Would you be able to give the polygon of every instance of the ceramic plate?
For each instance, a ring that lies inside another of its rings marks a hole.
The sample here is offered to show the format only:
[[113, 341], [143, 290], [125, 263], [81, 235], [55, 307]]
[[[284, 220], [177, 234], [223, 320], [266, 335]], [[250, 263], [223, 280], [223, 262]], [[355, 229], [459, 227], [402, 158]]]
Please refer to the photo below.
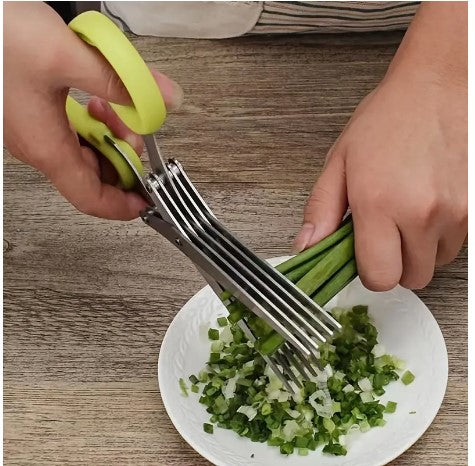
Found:
[[[446, 389], [448, 373], [448, 361], [445, 341], [438, 325], [428, 308], [413, 292], [400, 287], [388, 292], [374, 293], [365, 289], [357, 278], [327, 305], [327, 307], [366, 304], [379, 332], [379, 341], [388, 353], [402, 358], [416, 377], [415, 381], [407, 387], [397, 380], [386, 387], [386, 393], [381, 399], [383, 403], [389, 400], [398, 402], [396, 413], [384, 415], [387, 423], [383, 428], [374, 428], [365, 433], [354, 433], [347, 436], [346, 445], [348, 452], [345, 457], [335, 457], [324, 454], [318, 449], [304, 457], [294, 454], [287, 457], [280, 454], [279, 449], [242, 438], [233, 432], [215, 427], [213, 435], [203, 432], [203, 423], [209, 421], [209, 415], [198, 401], [199, 395], [190, 392], [188, 398], [182, 395], [177, 382], [181, 377], [188, 382], [188, 376], [197, 373], [203, 368], [208, 357], [210, 344], [207, 335], [208, 327], [216, 327], [216, 317], [227, 315], [227, 311], [209, 287], [205, 287], [192, 297], [177, 314], [167, 331], [161, 347], [158, 365], [158, 378], [161, 396], [169, 417], [180, 434], [197, 452], [214, 464], [220, 466], [270, 466], [287, 465], [304, 466], [317, 464], [321, 466], [378, 466], [386, 464], [401, 454], [417, 441], [430, 425], [439, 410]], [[286, 258], [277, 258], [270, 261], [274, 266]]]

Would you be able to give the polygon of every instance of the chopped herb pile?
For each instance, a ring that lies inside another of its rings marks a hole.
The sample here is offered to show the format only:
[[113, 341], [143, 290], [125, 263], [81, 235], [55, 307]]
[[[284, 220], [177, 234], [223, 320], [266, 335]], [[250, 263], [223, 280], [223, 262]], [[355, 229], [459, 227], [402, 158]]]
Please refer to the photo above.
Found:
[[[204, 432], [213, 433], [213, 426], [232, 430], [241, 436], [279, 448], [282, 454], [305, 455], [323, 445], [323, 452], [334, 455], [346, 455], [345, 436], [355, 430], [365, 432], [374, 427], [385, 426], [384, 413], [395, 413], [397, 402], [389, 401], [385, 406], [378, 401], [378, 397], [385, 393], [385, 387], [391, 382], [399, 379], [399, 374], [404, 368], [404, 364], [398, 358], [386, 354], [377, 340], [378, 334], [367, 312], [367, 306], [355, 306], [350, 309], [334, 308], [331, 312], [342, 325], [342, 330], [331, 342], [321, 345], [319, 361], [321, 370], [314, 366], [318, 375], [308, 380], [301, 380], [303, 387], [292, 395], [285, 388], [238, 326], [222, 317], [218, 321], [219, 329], [211, 329], [208, 334], [211, 341], [211, 351], [207, 367], [198, 374], [189, 376], [192, 392], [199, 392], [199, 402], [203, 404], [210, 415], [210, 421], [203, 426]], [[414, 380], [414, 375], [407, 370], [401, 379], [406, 385]], [[180, 388], [187, 394], [186, 384], [180, 378]]]

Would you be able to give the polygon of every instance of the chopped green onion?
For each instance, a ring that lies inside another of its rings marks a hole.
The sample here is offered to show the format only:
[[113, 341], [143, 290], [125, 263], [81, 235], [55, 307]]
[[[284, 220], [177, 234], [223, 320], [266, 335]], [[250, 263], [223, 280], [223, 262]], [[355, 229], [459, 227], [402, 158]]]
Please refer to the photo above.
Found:
[[[382, 395], [387, 385], [399, 378], [397, 357], [384, 354], [381, 345], [377, 346], [378, 333], [369, 315], [367, 306], [355, 306], [349, 309], [335, 308], [330, 312], [342, 324], [342, 330], [334, 335], [332, 339], [320, 346], [318, 365], [325, 369], [309, 381], [296, 374], [301, 387], [292, 396], [266, 363], [258, 348], [271, 351], [279, 344], [280, 335], [249, 314], [245, 317], [262, 337], [255, 345], [249, 342], [238, 325], [229, 320], [220, 330], [210, 328], [211, 350], [207, 367], [196, 376], [189, 376], [192, 392], [201, 394], [199, 401], [209, 414], [209, 425], [229, 429], [239, 435], [255, 442], [267, 442], [268, 446], [278, 447], [282, 454], [289, 455], [293, 453], [304, 456], [321, 445], [324, 452], [334, 455], [345, 455], [347, 451], [344, 445], [345, 436], [356, 430], [363, 432], [385, 425], [384, 415], [395, 411], [396, 402], [379, 403], [378, 397]], [[237, 310], [239, 302], [233, 299]]]
[[219, 338], [219, 330], [212, 328], [211, 327], [208, 331], [208, 336], [210, 340], [218, 340]]
[[208, 423], [204, 423], [203, 425], [203, 429], [206, 433], [213, 434], [214, 430], [213, 425]]
[[364, 432], [362, 433], [369, 431], [371, 427], [368, 421], [366, 420], [364, 420], [359, 424], [361, 432]]
[[282, 454], [286, 454], [288, 455], [293, 453], [294, 449], [294, 447], [292, 443], [288, 442], [289, 443], [284, 443], [284, 444], [280, 446], [280, 451]]
[[179, 386], [181, 390], [183, 396], [188, 396], [188, 392], [186, 384], [183, 378], [180, 378], [179, 381]]
[[336, 427], [334, 422], [330, 419], [328, 418], [324, 418], [323, 421], [323, 425], [326, 430], [330, 433], [332, 433]]
[[373, 397], [371, 393], [372, 392], [361, 392], [360, 395], [360, 397], [363, 403], [369, 403], [373, 401]]
[[220, 296], [221, 301], [225, 301], [229, 299], [233, 296], [231, 292], [226, 290], [222, 292]]
[[224, 344], [223, 342], [218, 340], [219, 341], [213, 341], [211, 345], [211, 351], [215, 353], [219, 353], [223, 350], [224, 346]]
[[322, 451], [325, 453], [330, 453], [337, 456], [343, 456], [347, 454], [347, 450], [341, 445], [337, 443], [330, 443], [326, 445], [325, 446]]
[[408, 369], [402, 376], [401, 379], [404, 385], [408, 385], [412, 383], [414, 381], [415, 377]]
[[388, 401], [385, 408], [385, 412], [388, 413], [393, 413], [396, 411], [397, 403], [392, 401]]
[[218, 317], [217, 320], [218, 325], [221, 327], [223, 327], [227, 325], [228, 323], [228, 321], [226, 317]]

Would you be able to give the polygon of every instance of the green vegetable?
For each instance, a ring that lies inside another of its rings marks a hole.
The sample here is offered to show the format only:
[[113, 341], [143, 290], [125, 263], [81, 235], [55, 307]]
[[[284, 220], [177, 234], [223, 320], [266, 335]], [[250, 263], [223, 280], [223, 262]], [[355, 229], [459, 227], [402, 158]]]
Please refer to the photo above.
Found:
[[261, 354], [266, 355], [271, 354], [284, 342], [284, 338], [280, 334], [276, 332], [272, 332], [266, 339], [257, 341], [256, 348]]
[[181, 379], [180, 377], [179, 382], [179, 386], [183, 396], [188, 396], [188, 392], [186, 384], [182, 377]]
[[339, 292], [357, 276], [356, 262], [355, 259], [351, 259], [312, 296], [312, 298], [315, 302], [321, 306], [325, 305], [327, 303]]
[[343, 446], [337, 443], [329, 443], [323, 448], [323, 452], [325, 453], [329, 453], [338, 456], [342, 456], [346, 455], [347, 451]]
[[210, 340], [218, 340], [219, 338], [219, 330], [212, 328], [211, 327], [208, 331], [208, 336]]
[[194, 384], [192, 385], [191, 386], [191, 391], [194, 393], [198, 393], [199, 391], [199, 386]]
[[217, 320], [218, 325], [221, 327], [223, 327], [227, 325], [228, 323], [228, 321], [226, 317], [218, 317]]
[[[295, 283], [309, 271], [328, 254], [328, 250], [321, 253], [314, 258], [306, 262], [294, 269], [286, 273], [285, 275], [291, 282]], [[277, 270], [279, 267], [277, 265]]]
[[402, 374], [401, 380], [405, 385], [409, 385], [410, 384], [414, 381], [415, 377], [408, 369], [403, 375]]
[[329, 253], [320, 261], [306, 274], [299, 280], [296, 284], [303, 292], [310, 296], [328, 279], [331, 277], [353, 257], [354, 253], [354, 237], [353, 233], [351, 233], [329, 251]]
[[229, 291], [226, 290], [222, 292], [220, 296], [221, 301], [223, 301], [223, 302], [230, 299], [232, 297], [232, 293]]
[[[378, 401], [376, 392], [399, 378], [395, 368], [402, 363], [396, 357], [384, 354], [375, 358], [373, 350], [377, 344], [377, 331], [370, 318], [367, 306], [355, 306], [351, 309], [335, 308], [331, 312], [342, 325], [342, 329], [331, 341], [321, 345], [319, 363], [321, 367], [326, 367], [324, 383], [320, 379], [304, 380], [299, 376], [302, 388], [294, 397], [287, 393], [281, 382], [266, 364], [262, 356], [250, 342], [246, 341], [243, 333], [236, 324], [224, 327], [221, 333], [232, 337], [212, 342], [221, 347], [220, 353], [211, 352], [207, 369], [190, 378], [191, 383], [197, 379], [201, 390], [199, 401], [206, 409], [210, 416], [209, 424], [234, 431], [238, 435], [256, 442], [265, 442], [272, 447], [279, 448], [282, 454], [288, 455], [294, 453], [304, 456], [322, 444], [324, 453], [335, 455], [346, 455], [346, 448], [338, 441], [356, 427], [364, 433], [372, 428], [385, 426], [384, 414], [395, 411], [396, 402], [388, 402], [385, 406]], [[361, 398], [362, 394], [369, 395], [365, 403]], [[190, 389], [195, 392], [195, 384]], [[260, 329], [265, 333], [265, 326]]]
[[388, 401], [386, 406], [385, 411], [387, 413], [393, 413], [396, 411], [397, 403], [392, 401]]
[[349, 217], [346, 222], [335, 232], [322, 240], [313, 246], [281, 264], [276, 267], [281, 273], [285, 274], [308, 261], [314, 259], [319, 254], [337, 243], [350, 233], [353, 229], [353, 225], [351, 220]]
[[214, 430], [213, 425], [208, 423], [204, 423], [203, 425], [203, 429], [206, 433], [213, 434]]

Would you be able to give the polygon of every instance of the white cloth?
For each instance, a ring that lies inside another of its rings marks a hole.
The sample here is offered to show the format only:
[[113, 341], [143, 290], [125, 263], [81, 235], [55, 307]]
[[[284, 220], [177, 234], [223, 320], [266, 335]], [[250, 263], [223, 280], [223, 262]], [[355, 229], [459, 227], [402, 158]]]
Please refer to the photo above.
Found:
[[218, 39], [236, 37], [247, 33], [253, 29], [261, 14], [263, 1], [189, 1], [185, 2], [175, 1], [109, 1], [102, 3], [101, 10], [123, 29], [128, 29], [135, 34], [164, 37], [198, 38], [205, 39]]

